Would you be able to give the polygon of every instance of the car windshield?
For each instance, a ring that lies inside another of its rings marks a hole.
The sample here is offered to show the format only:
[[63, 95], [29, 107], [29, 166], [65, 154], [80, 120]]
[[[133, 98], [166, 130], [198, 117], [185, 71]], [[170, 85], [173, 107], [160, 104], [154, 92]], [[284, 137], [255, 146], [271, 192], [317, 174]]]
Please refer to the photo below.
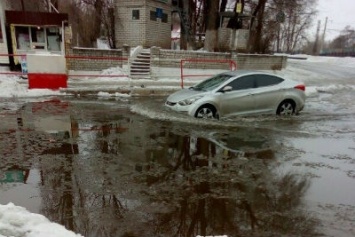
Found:
[[202, 82], [192, 87], [193, 90], [204, 91], [210, 91], [216, 88], [224, 82], [231, 78], [232, 77], [231, 75], [223, 74], [219, 74]]

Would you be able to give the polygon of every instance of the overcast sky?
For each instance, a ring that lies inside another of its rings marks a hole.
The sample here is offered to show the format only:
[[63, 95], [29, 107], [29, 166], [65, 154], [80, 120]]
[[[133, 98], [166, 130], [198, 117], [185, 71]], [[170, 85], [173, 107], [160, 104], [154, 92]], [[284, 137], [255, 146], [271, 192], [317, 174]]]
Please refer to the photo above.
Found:
[[328, 22], [326, 30], [325, 40], [328, 41], [333, 39], [339, 35], [340, 31], [349, 25], [355, 30], [355, 0], [318, 0], [318, 8], [317, 6], [318, 14], [316, 18], [315, 18], [313, 34], [315, 38], [318, 20], [321, 20], [320, 36], [322, 36], [324, 31], [325, 21], [326, 17], [328, 17]]

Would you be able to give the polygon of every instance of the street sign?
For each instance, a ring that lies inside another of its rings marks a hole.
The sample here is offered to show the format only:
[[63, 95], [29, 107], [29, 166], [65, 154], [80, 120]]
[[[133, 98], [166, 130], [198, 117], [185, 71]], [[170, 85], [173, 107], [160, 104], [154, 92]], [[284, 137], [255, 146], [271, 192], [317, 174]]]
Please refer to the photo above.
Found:
[[237, 3], [236, 7], [236, 11], [237, 13], [241, 13], [242, 11], [242, 3]]
[[156, 8], [156, 17], [162, 19], [163, 17], [163, 9], [160, 8]]
[[11, 170], [7, 171], [4, 171], [6, 172], [0, 175], [0, 183], [23, 183], [25, 181], [24, 178], [24, 174], [22, 170]]

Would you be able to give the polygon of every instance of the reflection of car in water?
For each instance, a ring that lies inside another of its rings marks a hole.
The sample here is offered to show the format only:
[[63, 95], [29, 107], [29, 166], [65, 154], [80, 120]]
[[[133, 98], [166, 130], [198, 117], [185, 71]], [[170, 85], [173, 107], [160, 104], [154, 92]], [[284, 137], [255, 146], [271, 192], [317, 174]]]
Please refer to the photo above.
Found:
[[225, 150], [225, 151], [232, 152], [241, 156], [248, 157], [269, 158], [267, 159], [273, 158], [273, 153], [271, 148], [270, 143], [267, 138], [259, 136], [250, 136], [243, 134], [236, 134], [216, 133], [212, 133], [208, 138], [209, 141], [215, 144], [219, 147]]
[[[235, 133], [219, 132], [206, 133], [205, 131], [194, 131], [189, 137], [185, 134], [177, 134], [170, 131], [168, 134], [151, 134], [151, 136], [157, 142], [145, 151], [146, 161], [153, 161], [165, 166], [174, 166], [179, 163], [181, 159], [188, 159], [195, 165], [199, 166], [204, 162], [212, 161], [219, 157], [227, 157], [231, 158], [242, 157], [250, 157], [266, 159], [272, 159], [274, 155], [270, 139], [261, 134], [249, 129], [244, 129]], [[144, 168], [140, 166], [135, 169], [142, 171]], [[161, 141], [165, 141], [159, 138], [164, 137], [166, 142]]]
[[270, 74], [256, 71], [239, 70], [239, 71], [228, 72], [222, 73], [203, 81], [188, 89], [183, 89], [172, 94], [167, 99], [165, 105], [175, 111], [186, 112], [191, 116], [198, 118], [211, 118], [228, 117], [237, 115], [264, 114], [291, 115], [299, 112], [304, 108], [305, 100], [305, 85], [299, 83], [291, 80]]

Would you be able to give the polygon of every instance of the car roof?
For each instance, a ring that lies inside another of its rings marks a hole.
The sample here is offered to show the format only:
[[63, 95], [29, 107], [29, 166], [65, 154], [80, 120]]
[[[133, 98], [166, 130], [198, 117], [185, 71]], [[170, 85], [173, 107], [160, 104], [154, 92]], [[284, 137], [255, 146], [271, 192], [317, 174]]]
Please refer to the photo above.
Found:
[[279, 76], [274, 75], [270, 73], [265, 72], [256, 70], [237, 70], [233, 71], [229, 71], [222, 73], [225, 74], [232, 76], [238, 76], [254, 74], [262, 74], [274, 76], [279, 77]]

